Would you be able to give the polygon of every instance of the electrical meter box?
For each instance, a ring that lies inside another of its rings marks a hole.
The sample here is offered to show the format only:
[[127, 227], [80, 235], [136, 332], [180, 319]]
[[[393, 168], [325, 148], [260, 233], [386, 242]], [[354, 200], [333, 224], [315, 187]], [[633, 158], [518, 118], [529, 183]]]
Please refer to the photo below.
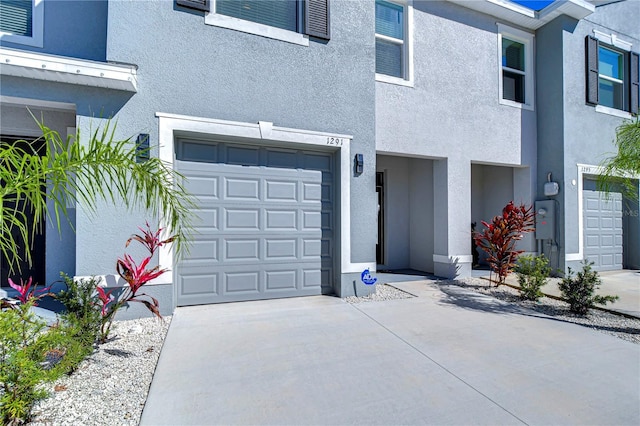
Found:
[[535, 202], [535, 236], [537, 240], [555, 240], [555, 200], [543, 200]]

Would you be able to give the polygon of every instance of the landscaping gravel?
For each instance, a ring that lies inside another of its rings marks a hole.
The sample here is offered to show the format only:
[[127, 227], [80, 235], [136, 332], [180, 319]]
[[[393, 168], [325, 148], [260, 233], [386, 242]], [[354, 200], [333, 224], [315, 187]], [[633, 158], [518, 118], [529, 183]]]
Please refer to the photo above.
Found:
[[[506, 285], [496, 287], [487, 280], [478, 278], [465, 278], [456, 280], [429, 280], [429, 282], [437, 284], [441, 286], [454, 285], [479, 293], [489, 295], [503, 301], [517, 305], [554, 318], [560, 320], [577, 324], [611, 335], [633, 343], [640, 344], [640, 318], [631, 318], [597, 309], [591, 309], [586, 316], [575, 315], [569, 311], [569, 305], [565, 302], [544, 296], [536, 302], [523, 300], [520, 298], [519, 291]], [[348, 297], [344, 299], [350, 303], [372, 302], [413, 297], [409, 294], [386, 284], [376, 284], [376, 291], [369, 296], [359, 297]]]
[[[558, 320], [579, 324], [633, 343], [640, 344], [640, 318], [631, 318], [621, 315], [597, 309], [590, 309], [586, 316], [575, 315], [569, 311], [569, 305], [563, 301], [543, 296], [538, 302], [522, 300], [519, 295], [519, 291], [511, 287], [504, 285], [495, 288], [487, 279], [471, 278], [439, 281], [438, 285], [455, 285], [466, 288], [479, 293], [490, 295], [500, 300], [516, 304], [520, 306], [551, 317]], [[606, 307], [612, 307], [609, 303]]]
[[[32, 425], [138, 425], [163, 342], [172, 317], [165, 317], [163, 321], [152, 318], [114, 322], [112, 334], [115, 338], [97, 348], [93, 355], [81, 363], [77, 371], [47, 386], [52, 396], [34, 407]], [[581, 325], [640, 345], [640, 320], [593, 309], [584, 317], [570, 314], [567, 303], [546, 297], [537, 302], [524, 301], [520, 299], [518, 291], [507, 286], [493, 287], [487, 280], [474, 278], [456, 280], [434, 280], [430, 282], [443, 286], [455, 285], [511, 303], [557, 319]], [[362, 297], [347, 297], [344, 301], [354, 304], [416, 297], [387, 284], [375, 284], [375, 293]]]
[[51, 396], [37, 404], [32, 411], [34, 415], [31, 424], [52, 426], [81, 425], [138, 425], [164, 339], [172, 317], [168, 316], [162, 320], [151, 318], [114, 322], [111, 333], [112, 339], [106, 343], [99, 346], [93, 354], [82, 362], [74, 373], [46, 386]]
[[411, 298], [415, 296], [400, 290], [392, 286], [385, 284], [375, 284], [375, 291], [369, 295], [360, 297], [351, 296], [345, 298], [345, 301], [352, 304], [367, 302], [383, 301], [388, 300]]

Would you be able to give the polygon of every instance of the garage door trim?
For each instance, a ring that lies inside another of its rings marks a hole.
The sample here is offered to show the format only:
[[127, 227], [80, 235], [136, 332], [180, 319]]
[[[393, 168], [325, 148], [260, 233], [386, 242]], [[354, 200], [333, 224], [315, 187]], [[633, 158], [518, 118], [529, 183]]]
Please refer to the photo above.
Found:
[[[336, 172], [337, 180], [342, 184], [336, 188], [340, 193], [336, 200], [336, 208], [339, 213], [339, 245], [340, 255], [337, 267], [339, 273], [351, 273], [360, 272], [366, 269], [375, 270], [375, 262], [351, 263], [351, 239], [350, 184], [344, 184], [353, 180], [351, 144], [353, 136], [344, 134], [297, 129], [273, 126], [271, 122], [248, 123], [157, 112], [159, 127], [158, 132], [159, 158], [174, 168], [175, 148], [174, 144], [177, 137], [206, 138], [221, 138], [228, 142], [252, 142], [273, 147], [297, 147], [301, 149], [309, 149], [335, 151], [339, 158], [339, 168]], [[174, 269], [174, 257], [171, 247], [162, 247], [159, 252], [159, 263], [162, 268]]]

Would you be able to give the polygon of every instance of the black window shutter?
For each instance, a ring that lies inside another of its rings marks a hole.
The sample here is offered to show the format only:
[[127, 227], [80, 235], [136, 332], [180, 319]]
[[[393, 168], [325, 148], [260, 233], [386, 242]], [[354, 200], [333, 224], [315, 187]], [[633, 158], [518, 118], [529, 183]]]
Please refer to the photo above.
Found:
[[638, 53], [631, 52], [629, 61], [630, 65], [629, 75], [630, 77], [630, 112], [638, 115], [639, 107], [639, 89], [640, 85], [639, 78], [639, 67], [640, 57]]
[[586, 102], [589, 104], [598, 105], [598, 84], [599, 80], [598, 73], [599, 73], [598, 66], [599, 63], [598, 52], [599, 47], [597, 39], [591, 36], [587, 36], [585, 40], [586, 49]]
[[189, 8], [203, 11], [208, 12], [210, 11], [210, 0], [176, 0], [177, 5]]
[[305, 34], [310, 36], [328, 40], [330, 39], [330, 0], [305, 0]]

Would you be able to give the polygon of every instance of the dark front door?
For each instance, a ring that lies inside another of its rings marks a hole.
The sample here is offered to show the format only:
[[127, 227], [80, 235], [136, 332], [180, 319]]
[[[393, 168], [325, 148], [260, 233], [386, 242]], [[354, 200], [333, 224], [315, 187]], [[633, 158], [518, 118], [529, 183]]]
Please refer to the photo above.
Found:
[[376, 264], [384, 264], [384, 184], [384, 172], [376, 172], [376, 190], [378, 202], [378, 235], [376, 247]]
[[[0, 286], [4, 287], [8, 286], [8, 278], [11, 278], [14, 282], [19, 283], [21, 278], [26, 281], [29, 277], [33, 277], [33, 282], [41, 285], [45, 285], [45, 258], [46, 244], [45, 229], [42, 223], [35, 233], [30, 235], [31, 246], [27, 248], [22, 244], [19, 245], [20, 258], [7, 258], [4, 254], [0, 253]], [[42, 154], [44, 146], [41, 140], [34, 141], [33, 139], [13, 136], [8, 136], [2, 135], [0, 138], [3, 148], [9, 144], [15, 144], [27, 151], [36, 152]], [[3, 201], [3, 210], [6, 212], [16, 209], [25, 212], [27, 219], [27, 228], [30, 232], [34, 229], [33, 214], [25, 202], [5, 199]], [[12, 228], [12, 233], [15, 241], [22, 242], [18, 229]], [[28, 249], [31, 256], [31, 261], [29, 263], [26, 255]]]

